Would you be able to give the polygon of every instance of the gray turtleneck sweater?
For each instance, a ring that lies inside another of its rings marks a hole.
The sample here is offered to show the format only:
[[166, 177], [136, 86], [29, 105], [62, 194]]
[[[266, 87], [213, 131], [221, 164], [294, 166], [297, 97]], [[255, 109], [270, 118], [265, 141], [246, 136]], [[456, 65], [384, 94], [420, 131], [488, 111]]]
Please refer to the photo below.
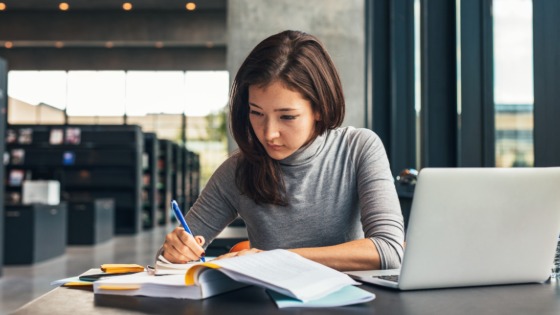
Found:
[[187, 214], [186, 219], [194, 234], [204, 236], [208, 244], [231, 222], [239, 215], [245, 221], [251, 246], [262, 250], [328, 246], [363, 238], [370, 238], [376, 246], [380, 256], [382, 269], [399, 268], [402, 259], [404, 235], [403, 220], [387, 157], [382, 143], [378, 136], [370, 130], [347, 127], [328, 131], [281, 162], [289, 205], [285, 207], [267, 204], [258, 205], [252, 200], [241, 194], [235, 183], [236, 155], [230, 157], [216, 170], [194, 205]]

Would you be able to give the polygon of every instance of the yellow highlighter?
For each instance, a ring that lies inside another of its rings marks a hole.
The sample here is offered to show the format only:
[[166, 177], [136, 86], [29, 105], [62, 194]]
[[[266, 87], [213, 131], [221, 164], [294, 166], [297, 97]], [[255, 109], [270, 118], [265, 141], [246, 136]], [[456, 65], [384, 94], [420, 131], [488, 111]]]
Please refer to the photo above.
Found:
[[64, 287], [80, 287], [89, 286], [93, 286], [93, 282], [68, 282], [61, 285]]
[[144, 271], [144, 267], [140, 265], [136, 264], [102, 264], [100, 267], [101, 270], [106, 273], [127, 273], [140, 272]]

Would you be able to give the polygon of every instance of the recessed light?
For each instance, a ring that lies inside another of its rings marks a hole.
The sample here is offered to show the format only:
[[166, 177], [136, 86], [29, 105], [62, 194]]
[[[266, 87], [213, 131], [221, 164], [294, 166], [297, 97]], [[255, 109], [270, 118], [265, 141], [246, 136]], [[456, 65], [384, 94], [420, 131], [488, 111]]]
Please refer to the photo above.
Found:
[[55, 47], [58, 48], [62, 48], [64, 47], [64, 43], [61, 41], [56, 41], [55, 43]]
[[7, 41], [4, 43], [4, 47], [8, 49], [12, 48], [13, 47], [13, 43], [11, 41]]
[[6, 9], [6, 4], [5, 3], [1, 3], [0, 1], [0, 11], [2, 11]]
[[112, 41], [108, 41], [105, 43], [105, 47], [108, 48], [113, 48], [114, 45]]
[[187, 10], [192, 11], [196, 9], [196, 4], [194, 2], [190, 2], [186, 4], [186, 8]]
[[63, 2], [59, 4], [59, 9], [63, 11], [67, 11], [69, 8], [69, 4], [64, 2]]
[[155, 47], [158, 48], [163, 48], [164, 44], [162, 43], [164, 42], [159, 41], [155, 42]]
[[125, 2], [124, 4], [123, 2], [122, 8], [126, 11], [130, 11], [132, 8], [132, 4], [129, 2]]

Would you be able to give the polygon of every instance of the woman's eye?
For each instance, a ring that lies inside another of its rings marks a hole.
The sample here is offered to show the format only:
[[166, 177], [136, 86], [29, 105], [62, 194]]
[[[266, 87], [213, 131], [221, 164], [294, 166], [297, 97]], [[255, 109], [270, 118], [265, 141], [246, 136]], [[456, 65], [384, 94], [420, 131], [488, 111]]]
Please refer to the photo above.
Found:
[[259, 112], [254, 110], [252, 110], [251, 109], [250, 114], [258, 116], [262, 116], [262, 113]]
[[297, 116], [289, 115], [285, 115], [281, 116], [281, 119], [288, 120], [292, 120], [296, 119]]

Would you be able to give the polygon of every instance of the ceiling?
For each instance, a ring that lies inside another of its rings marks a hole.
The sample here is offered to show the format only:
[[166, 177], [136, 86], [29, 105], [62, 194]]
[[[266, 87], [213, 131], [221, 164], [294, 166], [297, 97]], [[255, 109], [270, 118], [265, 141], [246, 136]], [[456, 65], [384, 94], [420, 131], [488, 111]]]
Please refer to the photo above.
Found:
[[129, 1], [133, 6], [133, 10], [185, 10], [186, 3], [191, 2], [196, 3], [196, 10], [225, 10], [226, 6], [227, 0], [191, 0], [193, 1], [185, 0], [181, 1], [177, 0], [125, 0], [121, 1], [111, 0], [62, 0], [58, 1], [48, 0], [0, 0], [0, 1], [6, 5], [6, 12], [13, 10], [49, 10], [58, 11], [59, 3], [64, 2], [69, 4], [70, 10], [122, 10], [122, 4]]
[[227, 0], [207, 0], [193, 1], [197, 9], [190, 11], [185, 8], [188, 1], [166, 0], [128, 0], [132, 5], [132, 10], [128, 11], [123, 10], [122, 5], [125, 1], [106, 0], [62, 0], [69, 4], [69, 10], [63, 11], [57, 8], [60, 1], [42, 0], [0, 0], [5, 6], [5, 10], [0, 11], [0, 57], [7, 60], [10, 69], [15, 70], [224, 70], [226, 66]]

